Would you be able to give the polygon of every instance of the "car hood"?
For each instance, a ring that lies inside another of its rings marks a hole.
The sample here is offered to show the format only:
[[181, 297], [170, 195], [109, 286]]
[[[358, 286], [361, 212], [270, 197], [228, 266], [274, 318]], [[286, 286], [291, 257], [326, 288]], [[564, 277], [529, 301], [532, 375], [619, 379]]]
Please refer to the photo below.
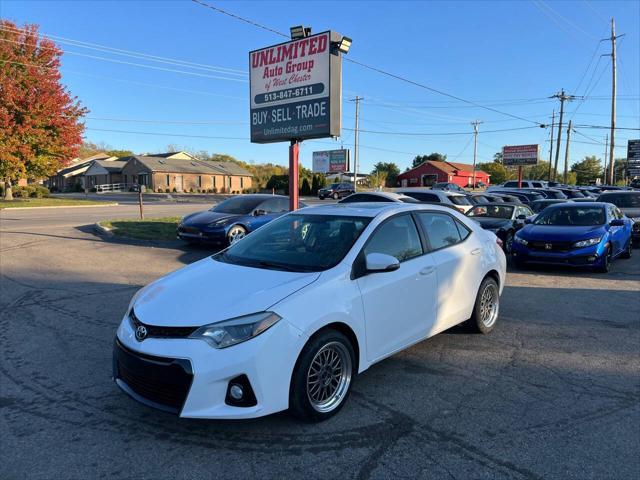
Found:
[[604, 235], [606, 231], [604, 225], [586, 226], [553, 226], [528, 224], [518, 232], [518, 236], [531, 241], [556, 241], [560, 242], [569, 241], [578, 241], [599, 236]]
[[281, 300], [313, 282], [320, 276], [320, 272], [304, 273], [290, 272], [253, 268], [220, 262], [208, 257], [174, 272], [152, 283], [139, 292], [134, 304], [136, 315], [143, 323], [160, 326], [200, 326], [236, 317], [264, 311]]
[[216, 212], [209, 210], [198, 212], [189, 215], [185, 217], [182, 223], [186, 226], [204, 226], [214, 222], [226, 219], [235, 219], [243, 215], [224, 213], [220, 212]]
[[478, 223], [485, 229], [496, 229], [508, 226], [512, 224], [512, 220], [500, 218], [490, 217], [468, 217], [470, 218]]

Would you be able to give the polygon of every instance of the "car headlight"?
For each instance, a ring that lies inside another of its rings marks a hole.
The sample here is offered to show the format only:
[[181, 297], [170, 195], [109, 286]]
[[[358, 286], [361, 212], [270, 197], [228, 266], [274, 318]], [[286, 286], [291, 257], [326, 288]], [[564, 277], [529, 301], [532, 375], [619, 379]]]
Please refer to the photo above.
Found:
[[529, 242], [523, 238], [519, 236], [516, 235], [514, 238], [515, 242], [524, 245], [528, 245]]
[[597, 244], [601, 242], [602, 237], [596, 237], [594, 238], [593, 238], [577, 242], [576, 242], [572, 245], [575, 247], [583, 247], [592, 246]]
[[282, 317], [272, 312], [261, 312], [203, 326], [190, 335], [190, 338], [205, 340], [211, 346], [218, 349], [225, 348], [246, 341], [259, 335], [279, 321]]
[[231, 220], [227, 219], [222, 219], [210, 223], [210, 224], [207, 225], [210, 227], [216, 227], [223, 226], [229, 222]]

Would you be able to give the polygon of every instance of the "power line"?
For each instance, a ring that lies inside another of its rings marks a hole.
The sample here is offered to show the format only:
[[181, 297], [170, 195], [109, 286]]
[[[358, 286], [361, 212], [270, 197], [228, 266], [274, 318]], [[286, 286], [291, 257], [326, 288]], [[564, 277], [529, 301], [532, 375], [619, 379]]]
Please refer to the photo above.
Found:
[[[442, 136], [465, 135], [469, 135], [469, 132], [447, 132], [433, 133], [411, 132], [396, 132], [380, 131], [359, 129], [359, 132], [364, 133], [384, 135], [415, 136]], [[488, 130], [482, 132], [484, 133], [493, 133], [515, 131], [529, 129], [534, 129], [539, 127], [532, 126], [530, 127], [518, 127], [514, 128], [504, 129]], [[351, 131], [352, 129], [347, 128], [343, 128], [343, 130]]]
[[[169, 64], [196, 69], [228, 74], [233, 75], [247, 76], [247, 71], [226, 67], [217, 66], [187, 61], [143, 53], [130, 50], [121, 49], [104, 45], [54, 35], [41, 32], [41, 34], [48, 38], [53, 39], [57, 42], [103, 52], [143, 59], [156, 62]], [[0, 30], [3, 30], [16, 33], [24, 33], [23, 29], [0, 25]]]
[[163, 136], [170, 136], [190, 138], [215, 139], [234, 140], [248, 140], [247, 137], [214, 136], [202, 135], [198, 135], [178, 133], [152, 132], [138, 131], [124, 130], [110, 129], [106, 129], [87, 127], [86, 130], [96, 131], [117, 133], [134, 134], [140, 135]]
[[[344, 60], [348, 62], [389, 77], [446, 97], [477, 107], [529, 123], [540, 125], [540, 123], [490, 107], [486, 106], [440, 90], [376, 67], [371, 66], [344, 56]], [[209, 4], [200, 0], [191, 0], [193, 2], [213, 10], [254, 26], [271, 32], [283, 37], [290, 38], [287, 34], [283, 33], [259, 23], [237, 15]]]

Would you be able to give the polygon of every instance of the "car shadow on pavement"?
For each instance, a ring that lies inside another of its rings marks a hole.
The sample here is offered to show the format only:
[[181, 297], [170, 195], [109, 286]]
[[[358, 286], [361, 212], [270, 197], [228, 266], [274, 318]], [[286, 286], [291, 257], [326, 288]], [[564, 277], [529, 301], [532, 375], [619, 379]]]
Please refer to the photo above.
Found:
[[[510, 258], [508, 262], [508, 273], [533, 274], [543, 276], [574, 278], [584, 278], [598, 280], [640, 280], [640, 270], [638, 267], [637, 259], [624, 259], [619, 257], [612, 261], [609, 273], [603, 273], [597, 272], [589, 268], [579, 268], [562, 265], [547, 265], [527, 264], [520, 267], [516, 267]], [[640, 257], [640, 251], [636, 254]]]

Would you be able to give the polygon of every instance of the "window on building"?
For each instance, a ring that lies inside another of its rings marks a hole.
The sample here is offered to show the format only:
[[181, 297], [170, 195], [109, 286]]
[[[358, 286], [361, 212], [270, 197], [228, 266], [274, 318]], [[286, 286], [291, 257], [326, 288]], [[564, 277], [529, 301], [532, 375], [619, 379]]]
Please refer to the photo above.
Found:
[[198, 187], [202, 187], [202, 177], [200, 176], [198, 176]]
[[216, 178], [214, 175], [212, 178], [212, 184], [213, 188], [216, 188]]
[[240, 177], [240, 188], [243, 189], [244, 187], [244, 178], [242, 177]]
[[228, 187], [231, 188], [232, 186], [232, 178], [230, 175], [228, 178]]
[[166, 186], [170, 186], [170, 176], [171, 175], [167, 174], [165, 179], [166, 181]]

